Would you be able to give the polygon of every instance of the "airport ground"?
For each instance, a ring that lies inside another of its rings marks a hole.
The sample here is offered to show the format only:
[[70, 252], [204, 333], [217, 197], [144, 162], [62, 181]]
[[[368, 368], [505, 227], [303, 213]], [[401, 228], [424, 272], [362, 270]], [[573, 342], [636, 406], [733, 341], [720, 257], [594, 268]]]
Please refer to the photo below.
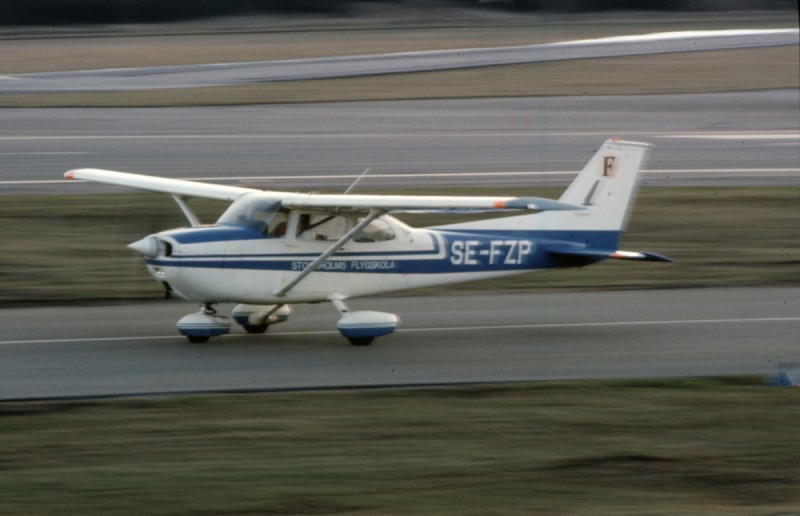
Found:
[[[800, 458], [796, 447], [797, 393], [761, 385], [761, 378], [622, 380], [330, 392], [246, 393], [220, 395], [0, 403], [0, 513], [451, 513], [497, 514], [785, 514], [800, 512]], [[625, 72], [598, 77], [587, 62], [511, 70], [444, 72], [382, 79], [318, 81], [247, 89], [153, 94], [0, 98], [2, 106], [167, 106], [225, 103], [307, 102], [320, 100], [647, 93], [798, 89], [797, 48], [632, 59], [610, 64]], [[695, 211], [679, 224], [692, 236], [688, 242], [677, 232], [669, 240], [689, 268], [707, 259], [696, 280], [727, 278], [731, 285], [782, 285], [796, 291], [797, 187], [683, 191], [677, 198], [665, 190], [653, 193], [660, 210], [673, 211], [693, 198]], [[485, 38], [486, 44], [512, 44], [531, 32], [528, 28], [425, 28], [413, 39], [405, 26], [398, 36], [372, 31], [279, 32], [268, 36], [267, 46], [287, 37], [286, 50], [297, 49], [315, 56], [319, 49], [349, 48], [348, 37], [367, 38], [358, 48], [405, 40], [425, 48], [463, 45], [471, 36]], [[133, 60], [117, 61], [129, 51], [147, 60], [169, 56], [169, 40], [72, 35], [32, 39], [0, 57], [19, 56], [22, 49], [57, 57], [57, 48], [86, 46], [83, 55], [106, 55], [108, 66], [132, 66]], [[683, 20], [682, 28], [796, 24], [796, 13], [766, 20], [728, 14], [717, 19]], [[182, 57], [196, 50], [201, 59], [210, 48], [218, 49], [226, 34], [194, 35], [182, 41]], [[631, 228], [633, 241], [670, 255], [649, 235], [663, 227], [658, 218], [639, 217], [645, 226]], [[586, 19], [564, 27], [578, 27], [580, 34], [622, 27], [610, 20], [598, 25]], [[264, 35], [244, 33], [229, 54], [247, 58], [242, 49]], [[332, 362], [347, 361], [355, 350], [345, 345]], [[653, 284], [644, 270], [635, 282], [638, 289]], [[74, 355], [62, 366], [80, 370], [81, 357]], [[27, 56], [22, 60], [40, 68], [47, 59]], [[18, 70], [19, 64], [0, 64], [0, 74]], [[736, 253], [726, 253], [721, 242], [737, 242]], [[79, 222], [58, 240], [72, 241]], [[69, 245], [50, 251], [54, 257], [63, 258]], [[0, 49], [14, 48], [13, 38], [0, 41]], [[498, 34], [509, 34], [509, 43], [493, 43]], [[716, 259], [703, 258], [703, 249], [713, 248]], [[4, 269], [4, 277], [14, 276], [14, 263]], [[623, 29], [642, 33], [641, 26], [625, 25]], [[612, 276], [607, 287], [624, 287]], [[120, 242], [107, 242], [108, 256]], [[15, 217], [12, 229], [26, 231]], [[756, 217], [748, 229], [741, 218]], [[149, 371], [134, 372], [146, 382]], [[48, 280], [36, 288], [54, 289]], [[64, 198], [62, 209], [75, 211]], [[607, 330], [598, 339], [614, 339]], [[32, 243], [29, 252], [43, 252]]]
[[3, 453], [0, 477], [3, 487], [0, 509], [4, 514], [48, 514], [66, 512], [88, 514], [572, 514], [600, 515], [645, 514], [759, 515], [797, 514], [800, 498], [796, 421], [799, 416], [795, 390], [766, 387], [749, 377], [719, 379], [555, 382], [409, 389], [247, 394], [0, 404], [0, 443]]

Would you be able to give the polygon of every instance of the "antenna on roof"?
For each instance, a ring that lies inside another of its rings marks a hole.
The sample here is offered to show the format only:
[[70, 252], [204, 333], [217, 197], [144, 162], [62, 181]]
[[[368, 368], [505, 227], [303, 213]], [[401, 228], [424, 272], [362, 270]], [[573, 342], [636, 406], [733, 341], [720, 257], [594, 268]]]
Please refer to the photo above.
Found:
[[371, 169], [367, 168], [354, 181], [347, 189], [344, 193], [344, 195], [346, 195], [350, 193], [356, 186], [361, 180], [363, 178], [368, 174]]

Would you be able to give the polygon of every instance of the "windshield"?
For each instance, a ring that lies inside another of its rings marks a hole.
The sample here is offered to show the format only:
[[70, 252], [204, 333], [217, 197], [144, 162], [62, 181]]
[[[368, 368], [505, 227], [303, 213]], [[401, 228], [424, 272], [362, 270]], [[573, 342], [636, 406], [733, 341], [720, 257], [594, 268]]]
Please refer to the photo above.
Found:
[[267, 234], [269, 230], [269, 225], [280, 211], [281, 203], [274, 200], [262, 198], [257, 196], [245, 195], [234, 202], [222, 215], [216, 222], [221, 225], [236, 225], [249, 227], [262, 233]]

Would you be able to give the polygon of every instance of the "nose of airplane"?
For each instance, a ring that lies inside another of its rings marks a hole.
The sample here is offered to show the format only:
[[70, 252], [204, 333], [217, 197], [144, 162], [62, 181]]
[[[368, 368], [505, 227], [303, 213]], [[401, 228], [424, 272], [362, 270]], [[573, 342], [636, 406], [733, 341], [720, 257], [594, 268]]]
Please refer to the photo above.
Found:
[[156, 237], [151, 235], [128, 245], [127, 247], [143, 255], [143, 256], [152, 258], [156, 257], [159, 251], [159, 243]]

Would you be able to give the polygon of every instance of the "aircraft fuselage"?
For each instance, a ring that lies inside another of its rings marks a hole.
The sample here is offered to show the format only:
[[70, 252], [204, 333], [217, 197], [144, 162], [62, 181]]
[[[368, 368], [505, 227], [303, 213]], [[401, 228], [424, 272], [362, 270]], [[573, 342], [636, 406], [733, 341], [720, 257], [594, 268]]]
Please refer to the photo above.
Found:
[[145, 259], [148, 269], [155, 279], [168, 284], [171, 289], [183, 297], [203, 303], [224, 302], [264, 304], [326, 301], [332, 291], [345, 297], [360, 297], [379, 293], [490, 278], [567, 265], [546, 253], [548, 245], [565, 243], [530, 231], [470, 232], [409, 228], [386, 218], [394, 231], [391, 239], [380, 241], [354, 239], [343, 246], [337, 253], [318, 265], [311, 275], [282, 296], [278, 292], [304, 270], [331, 245], [329, 241], [288, 239], [266, 236], [250, 228], [218, 225], [168, 231], [152, 236], [161, 242], [159, 255]]

